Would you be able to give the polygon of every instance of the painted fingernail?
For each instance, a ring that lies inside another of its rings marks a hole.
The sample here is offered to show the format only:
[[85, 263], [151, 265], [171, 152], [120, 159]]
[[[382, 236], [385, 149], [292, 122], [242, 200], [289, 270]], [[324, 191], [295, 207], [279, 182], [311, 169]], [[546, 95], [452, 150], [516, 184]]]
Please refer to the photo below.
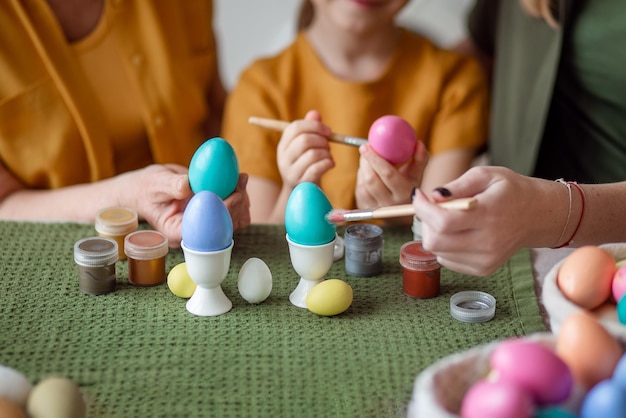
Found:
[[447, 188], [443, 187], [439, 187], [435, 189], [434, 188], [434, 192], [438, 192], [442, 197], [449, 197], [453, 194]]
[[410, 200], [413, 201], [416, 194], [416, 187], [413, 187], [412, 192], [411, 190], [411, 195]]

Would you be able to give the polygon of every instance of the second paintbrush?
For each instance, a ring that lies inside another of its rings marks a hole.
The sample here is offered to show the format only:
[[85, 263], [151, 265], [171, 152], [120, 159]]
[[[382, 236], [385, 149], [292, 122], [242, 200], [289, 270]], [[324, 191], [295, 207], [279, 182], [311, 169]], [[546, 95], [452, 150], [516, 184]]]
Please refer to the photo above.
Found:
[[[404, 204], [395, 206], [383, 207], [372, 209], [342, 210], [333, 210], [326, 215], [326, 220], [331, 223], [337, 223], [397, 217], [412, 216], [415, 214], [414, 209], [412, 204]], [[473, 208], [477, 203], [476, 197], [464, 198], [455, 199], [437, 203], [440, 207], [451, 210], [467, 210]]]
[[[281, 132], [291, 123], [287, 121], [251, 116], [248, 120], [250, 124], [269, 129]], [[331, 133], [328, 138], [330, 141], [358, 147], [369, 142], [367, 139], [351, 136], [335, 133]]]

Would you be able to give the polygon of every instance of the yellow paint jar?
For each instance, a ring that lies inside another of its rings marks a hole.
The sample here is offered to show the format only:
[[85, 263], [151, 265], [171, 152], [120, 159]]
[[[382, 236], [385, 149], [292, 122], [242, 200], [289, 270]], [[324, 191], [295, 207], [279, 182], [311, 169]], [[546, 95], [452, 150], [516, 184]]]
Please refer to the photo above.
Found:
[[124, 250], [124, 242], [125, 236], [132, 232], [136, 231], [138, 224], [138, 215], [133, 209], [122, 207], [112, 207], [101, 210], [96, 214], [95, 225], [95, 229], [99, 236], [110, 238], [116, 241], [118, 245], [119, 260], [125, 260], [126, 256]]
[[139, 286], [153, 286], [165, 283], [166, 279], [165, 262], [165, 258], [169, 250], [167, 237], [163, 234], [157, 231], [151, 230], [139, 230], [131, 233], [127, 235], [124, 241], [124, 250], [128, 260], [128, 277], [131, 284]]

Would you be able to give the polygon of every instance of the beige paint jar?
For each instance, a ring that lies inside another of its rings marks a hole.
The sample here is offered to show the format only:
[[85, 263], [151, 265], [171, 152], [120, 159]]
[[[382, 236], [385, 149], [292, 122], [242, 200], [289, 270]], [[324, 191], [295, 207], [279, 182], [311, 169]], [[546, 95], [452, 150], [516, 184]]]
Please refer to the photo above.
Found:
[[99, 236], [110, 238], [116, 241], [118, 245], [119, 260], [125, 260], [126, 256], [124, 250], [124, 240], [127, 235], [135, 231], [138, 227], [138, 214], [132, 209], [124, 207], [112, 207], [101, 210], [96, 214], [95, 225], [95, 229]]

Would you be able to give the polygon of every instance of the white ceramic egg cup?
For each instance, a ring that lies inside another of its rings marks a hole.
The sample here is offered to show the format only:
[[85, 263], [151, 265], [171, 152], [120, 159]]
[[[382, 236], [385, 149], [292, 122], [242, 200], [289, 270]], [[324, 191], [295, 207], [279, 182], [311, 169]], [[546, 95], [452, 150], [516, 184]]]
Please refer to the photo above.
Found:
[[224, 293], [221, 287], [222, 283], [229, 271], [232, 249], [235, 241], [231, 241], [231, 245], [224, 249], [210, 252], [198, 251], [190, 249], [182, 242], [181, 245], [184, 255], [187, 270], [190, 277], [197, 285], [196, 289], [190, 299], [187, 301], [186, 308], [191, 314], [198, 316], [217, 316], [225, 313], [231, 310], [233, 304]]
[[328, 243], [315, 246], [310, 246], [298, 244], [292, 241], [287, 234], [286, 239], [288, 243], [291, 262], [297, 274], [301, 276], [298, 284], [294, 291], [290, 294], [289, 299], [292, 304], [298, 307], [307, 309], [306, 298], [310, 290], [316, 285], [323, 281], [323, 278], [330, 269], [334, 260], [335, 242], [337, 237]]

